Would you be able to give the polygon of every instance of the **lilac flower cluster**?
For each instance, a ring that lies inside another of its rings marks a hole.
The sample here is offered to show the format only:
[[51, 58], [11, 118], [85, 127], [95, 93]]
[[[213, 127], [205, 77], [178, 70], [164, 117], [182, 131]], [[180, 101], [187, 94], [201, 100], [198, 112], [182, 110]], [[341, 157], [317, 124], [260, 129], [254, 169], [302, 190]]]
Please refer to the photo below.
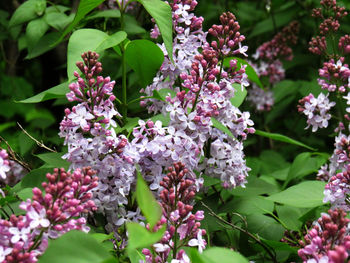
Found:
[[[85, 78], [81, 78], [77, 72], [73, 74], [78, 78], [77, 82], [70, 84], [69, 87], [71, 91], [67, 95], [68, 101], [76, 101], [80, 103], [71, 109], [65, 109], [65, 117], [60, 126], [60, 136], [65, 138], [65, 143], [68, 147], [68, 153], [62, 156], [72, 163], [70, 169], [80, 168], [89, 165], [97, 172], [99, 179], [99, 185], [94, 191], [94, 200], [100, 212], [106, 215], [108, 223], [106, 227], [109, 231], [115, 230], [115, 227], [120, 225], [122, 219], [117, 215], [123, 212], [123, 205], [128, 203], [127, 196], [135, 179], [134, 175], [135, 169], [134, 163], [138, 161], [139, 157], [138, 153], [128, 141], [124, 135], [116, 135], [115, 131], [116, 123], [113, 117], [119, 117], [120, 115], [115, 108], [113, 102], [116, 99], [112, 92], [115, 82], [111, 81], [109, 77], [104, 78], [98, 74], [102, 72], [102, 65], [97, 60], [99, 56], [93, 52], [88, 52], [81, 55], [84, 62], [78, 62], [77, 65]], [[136, 221], [140, 216], [139, 212], [133, 217]]]
[[304, 263], [318, 262], [323, 263], [340, 263], [347, 262], [350, 250], [350, 238], [348, 226], [350, 219], [346, 218], [346, 213], [340, 209], [336, 209], [334, 210], [329, 210], [327, 214], [323, 214], [314, 225], [312, 229], [308, 231], [304, 238], [305, 241], [300, 241], [301, 249], [299, 249], [298, 253]]
[[[293, 21], [274, 36], [272, 40], [264, 43], [258, 47], [253, 57], [257, 62], [251, 63], [260, 78], [267, 78], [269, 83], [272, 85], [277, 83], [284, 79], [285, 73], [281, 59], [288, 60], [292, 60], [293, 56], [292, 50], [290, 46], [296, 44], [297, 40], [297, 35], [299, 31], [299, 22]], [[274, 103], [273, 94], [268, 87], [264, 90], [260, 89], [257, 85], [253, 85], [252, 88], [248, 89], [248, 93], [247, 100], [251, 102], [255, 107], [257, 111], [269, 111]]]
[[[0, 185], [4, 184], [12, 186], [16, 184], [20, 179], [24, 177], [25, 173], [24, 169], [21, 165], [14, 161], [9, 159], [9, 156], [6, 150], [0, 148]], [[1, 189], [0, 192], [1, 194]]]
[[298, 111], [301, 112], [307, 116], [307, 125], [306, 129], [312, 126], [312, 132], [318, 131], [318, 128], [325, 128], [328, 126], [328, 122], [331, 118], [331, 114], [329, 114], [329, 110], [334, 106], [335, 106], [335, 102], [330, 102], [328, 98], [328, 93], [326, 96], [322, 93], [316, 98], [310, 93], [309, 95], [300, 100], [299, 99]]
[[[346, 211], [350, 211], [349, 201], [350, 185], [349, 187], [350, 179], [350, 167], [349, 162], [350, 158], [348, 153], [350, 148], [348, 145], [349, 141], [344, 141], [347, 145], [347, 152], [343, 151], [341, 152], [345, 152], [344, 159], [340, 157], [338, 161], [341, 161], [343, 166], [343, 171], [338, 173], [335, 175], [331, 176], [328, 182], [325, 187], [324, 193], [325, 197], [324, 198], [324, 202], [330, 202], [333, 207], [339, 207]], [[340, 168], [342, 167], [337, 167]]]
[[[199, 54], [199, 50], [206, 41], [206, 37], [207, 33], [204, 33], [202, 29], [202, 23], [204, 19], [201, 17], [197, 17], [192, 13], [197, 5], [197, 1], [193, 0], [175, 0], [170, 3], [172, 10], [173, 23], [175, 34], [173, 41], [173, 63], [168, 55], [164, 44], [159, 45], [165, 56], [163, 63], [152, 84], [141, 90], [147, 96], [153, 96], [153, 90], [171, 89], [179, 93], [180, 89], [176, 84], [177, 79], [182, 72], [186, 72], [190, 70], [194, 56]], [[164, 102], [153, 99], [148, 99], [141, 102], [141, 106], [147, 106], [148, 112], [158, 112], [162, 110]], [[154, 28], [151, 32], [151, 37], [156, 38], [161, 34], [156, 24]]]
[[187, 246], [198, 247], [199, 252], [202, 252], [206, 245], [206, 241], [202, 238], [206, 233], [204, 229], [200, 229], [200, 221], [204, 219], [204, 211], [198, 211], [192, 215], [193, 205], [193, 201], [196, 191], [195, 180], [183, 164], [179, 162], [168, 168], [168, 173], [160, 183], [162, 190], [160, 193], [160, 202], [163, 212], [163, 216], [159, 223], [155, 226], [155, 230], [159, 229], [162, 225], [166, 224], [166, 231], [160, 242], [153, 244], [151, 249], [155, 252], [144, 248], [142, 252], [145, 256], [145, 263], [150, 263], [154, 262], [161, 263], [167, 263], [170, 257], [172, 263], [186, 263], [190, 262], [188, 257], [182, 247]]
[[28, 199], [27, 201], [20, 204], [20, 208], [26, 212], [25, 216], [18, 216], [12, 215], [8, 220], [0, 219], [0, 262], [4, 263], [17, 262], [30, 263], [37, 262], [38, 258], [45, 250], [48, 244], [48, 239], [54, 239], [71, 230], [79, 230], [87, 232], [90, 230], [86, 225], [86, 219], [80, 215], [97, 210], [92, 199], [92, 189], [96, 188], [98, 184], [95, 172], [89, 168], [77, 169], [72, 173], [67, 172], [63, 169], [55, 169], [53, 174], [46, 174], [47, 182], [42, 183], [45, 193], [38, 188], [34, 188], [32, 200]]
[[[309, 51], [315, 54], [334, 58], [334, 54], [330, 56], [327, 52], [327, 42], [326, 37], [333, 34], [337, 32], [340, 26], [339, 20], [344, 17], [348, 14], [344, 7], [337, 6], [336, 0], [320, 0], [321, 8], [317, 8], [313, 9], [312, 17], [318, 18], [322, 20], [321, 24], [319, 26], [320, 35], [312, 38], [312, 39], [309, 43]], [[339, 39], [339, 49], [345, 51], [344, 53], [347, 53], [348, 40], [348, 36], [346, 36]]]
[[329, 92], [333, 92], [338, 91], [342, 93], [346, 92], [346, 88], [350, 88], [350, 70], [348, 64], [344, 64], [345, 59], [342, 57], [335, 63], [334, 59], [324, 63], [322, 69], [319, 69], [319, 76], [322, 77], [317, 80], [322, 89], [328, 90]]

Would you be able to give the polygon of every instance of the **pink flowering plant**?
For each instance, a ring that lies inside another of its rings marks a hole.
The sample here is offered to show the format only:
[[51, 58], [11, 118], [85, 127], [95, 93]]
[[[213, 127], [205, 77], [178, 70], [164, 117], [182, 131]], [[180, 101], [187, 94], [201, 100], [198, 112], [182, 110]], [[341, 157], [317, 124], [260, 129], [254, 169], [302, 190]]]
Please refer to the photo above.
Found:
[[[334, 0], [284, 1], [130, 0], [97, 0], [65, 1], [27, 0], [0, 6], [0, 34], [1, 63], [0, 80], [0, 116], [5, 118], [0, 125], [0, 263], [19, 262], [27, 263], [66, 262], [130, 262], [134, 263], [247, 262], [348, 262], [350, 250], [348, 219], [350, 187], [350, 142], [349, 136], [350, 106], [348, 55], [350, 51], [350, 38], [342, 27], [348, 20], [346, 8]], [[310, 22], [309, 14], [322, 22], [316, 30]]]

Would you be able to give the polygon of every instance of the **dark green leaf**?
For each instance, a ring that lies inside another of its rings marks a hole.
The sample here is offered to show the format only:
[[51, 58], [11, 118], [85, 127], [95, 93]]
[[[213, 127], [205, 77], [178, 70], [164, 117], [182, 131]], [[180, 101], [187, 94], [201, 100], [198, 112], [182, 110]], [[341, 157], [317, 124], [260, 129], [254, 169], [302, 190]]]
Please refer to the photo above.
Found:
[[253, 214], [248, 216], [247, 215], [248, 230], [252, 233], [258, 234], [259, 236], [270, 240], [279, 241], [282, 237], [284, 233], [285, 229], [276, 221], [271, 217], [265, 215], [259, 214]]
[[18, 192], [16, 193], [19, 198], [24, 201], [28, 200], [26, 199], [31, 199], [32, 195], [33, 195], [32, 190], [32, 188], [25, 188], [23, 189], [22, 189]]
[[35, 155], [43, 161], [45, 162], [45, 165], [41, 167], [43, 168], [60, 168], [62, 167], [68, 170], [70, 163], [62, 158], [62, 155], [65, 153], [43, 153], [45, 154], [41, 154]]
[[107, 250], [95, 240], [95, 238], [87, 234], [80, 231], [73, 230], [65, 234], [58, 239], [50, 240], [49, 245], [47, 249], [44, 254], [40, 257], [38, 263], [63, 263], [61, 262], [70, 263], [101, 263], [110, 258], [111, 256]]
[[54, 45], [61, 41], [69, 32], [73, 30], [73, 29], [88, 13], [101, 4], [104, 0], [81, 0], [75, 17], [74, 18], [73, 22], [68, 26], [59, 38], [54, 44]]
[[46, 32], [49, 28], [48, 24], [46, 22], [43, 18], [39, 18], [29, 22], [26, 29], [26, 38], [28, 46], [31, 47], [35, 45], [39, 40]]
[[44, 18], [49, 25], [59, 31], [62, 31], [68, 24], [72, 22], [73, 16], [67, 16], [66, 14], [58, 12], [49, 12], [51, 13], [47, 13]]
[[69, 83], [63, 83], [40, 93], [32, 97], [28, 98], [24, 100], [18, 101], [20, 103], [36, 103], [52, 99], [63, 98], [64, 98], [69, 91], [68, 84]]
[[58, 39], [58, 38], [60, 34], [59, 32], [50, 32], [42, 37], [35, 46], [31, 49], [30, 48], [28, 55], [24, 58], [27, 59], [31, 59], [43, 54], [44, 53], [54, 48], [56, 46], [52, 44]]
[[170, 6], [166, 3], [160, 0], [136, 0], [141, 3], [147, 11], [155, 20], [157, 24], [164, 42], [169, 57], [172, 61], [173, 51], [173, 46], [172, 48], [173, 43], [172, 34], [173, 30], [172, 21], [172, 12]]
[[248, 182], [245, 186], [245, 188], [240, 187], [230, 190], [225, 190], [228, 191], [233, 195], [236, 196], [244, 196], [248, 197], [257, 196], [263, 194], [269, 194], [278, 191], [278, 188], [274, 185], [270, 184], [259, 178], [252, 176], [248, 176], [248, 179], [247, 177]]
[[117, 9], [111, 9], [109, 10], [105, 10], [99, 11], [93, 14], [86, 17], [87, 20], [99, 18], [119, 18], [120, 16], [121, 15], [119, 10]]
[[323, 192], [326, 183], [319, 181], [305, 181], [293, 186], [279, 193], [274, 194], [268, 197], [267, 196], [267, 200], [271, 200], [275, 202], [287, 205], [296, 207], [305, 208], [320, 206], [323, 204], [323, 200], [324, 196]]
[[27, 174], [26, 174], [24, 178], [20, 181], [21, 188], [32, 188], [37, 187], [42, 188], [41, 183], [47, 180], [46, 178], [46, 174], [48, 173], [52, 173], [54, 169], [50, 168], [39, 168], [37, 169], [32, 170]]
[[160, 219], [162, 214], [162, 209], [156, 200], [151, 191], [150, 191], [148, 186], [143, 179], [141, 174], [138, 170], [137, 173], [137, 178], [136, 195], [136, 199], [139, 207], [146, 218], [148, 223], [150, 224], [150, 228], [153, 229], [153, 228]]
[[287, 229], [297, 231], [301, 228], [302, 224], [303, 223], [297, 219], [303, 214], [303, 213], [305, 209], [298, 208], [284, 205], [285, 206], [276, 206], [276, 209], [278, 217]]
[[276, 133], [272, 133], [259, 130], [256, 130], [255, 133], [257, 135], [264, 137], [270, 138], [274, 140], [285, 142], [291, 144], [297, 145], [308, 149], [314, 151], [316, 151], [317, 150], [313, 148], [291, 138], [287, 137], [287, 136]]
[[164, 58], [164, 54], [158, 46], [152, 42], [148, 40], [135, 40], [130, 42], [127, 46], [125, 53], [126, 59], [128, 64], [138, 75], [142, 84], [144, 87], [151, 83], [163, 62]]
[[243, 197], [235, 198], [231, 201], [227, 203], [220, 209], [220, 213], [235, 212], [246, 215], [254, 214], [259, 213], [264, 214], [268, 213], [272, 213], [274, 209], [274, 203], [271, 201], [267, 200], [263, 197], [259, 196], [245, 196], [247, 197]]
[[42, 14], [43, 9], [43, 7], [45, 11], [46, 4], [46, 0], [28, 0], [18, 7], [15, 11], [11, 18], [9, 23], [9, 27], [15, 27], [13, 26], [19, 25], [28, 21], [32, 20], [38, 16]]

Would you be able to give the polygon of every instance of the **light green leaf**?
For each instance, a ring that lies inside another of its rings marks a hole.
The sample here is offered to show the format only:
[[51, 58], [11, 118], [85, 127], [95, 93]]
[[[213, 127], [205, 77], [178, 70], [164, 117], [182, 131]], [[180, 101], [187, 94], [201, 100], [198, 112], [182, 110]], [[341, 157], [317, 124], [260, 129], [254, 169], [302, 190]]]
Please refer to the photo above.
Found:
[[54, 44], [55, 45], [59, 43], [69, 32], [71, 32], [76, 25], [91, 11], [102, 3], [105, 0], [81, 0], [76, 14], [73, 21], [65, 30], [59, 38]]
[[9, 27], [13, 27], [34, 19], [38, 16], [42, 15], [42, 14], [45, 9], [46, 5], [46, 1], [44, 0], [30, 0], [26, 1], [16, 9], [9, 22]]
[[214, 127], [220, 130], [229, 136], [229, 137], [234, 138], [235, 138], [230, 130], [224, 125], [219, 121], [213, 117], [211, 117], [211, 121], [212, 121]]
[[28, 98], [24, 100], [18, 101], [20, 103], [36, 103], [52, 99], [63, 98], [64, 98], [69, 91], [68, 84], [69, 83], [63, 83], [40, 93], [32, 97]]
[[150, 228], [153, 229], [153, 228], [160, 219], [162, 214], [162, 209], [149, 189], [148, 185], [147, 185], [142, 177], [138, 169], [137, 172], [137, 178], [136, 195], [136, 199], [139, 207], [146, 218], [148, 223], [150, 224]]
[[281, 192], [272, 195], [266, 198], [268, 200], [287, 205], [296, 207], [305, 208], [314, 207], [323, 205], [323, 200], [324, 196], [323, 192], [326, 183], [319, 181], [305, 181], [301, 183], [288, 188]]
[[166, 97], [170, 95], [171, 98], [174, 98], [176, 96], [176, 92], [174, 90], [166, 88], [158, 90], [154, 90], [153, 93], [153, 98], [163, 101], [166, 101]]
[[291, 144], [297, 145], [308, 149], [314, 151], [316, 151], [317, 150], [305, 144], [291, 138], [277, 133], [272, 133], [259, 130], [256, 130], [255, 133], [257, 135], [264, 137], [270, 138], [274, 140], [285, 142]]
[[203, 252], [201, 256], [204, 260], [204, 262], [212, 263], [216, 262], [225, 263], [233, 263], [231, 262], [238, 263], [249, 263], [248, 259], [243, 256], [239, 253], [223, 247], [212, 247], [203, 251]]
[[134, 222], [131, 222], [126, 225], [128, 233], [129, 240], [128, 241], [128, 250], [130, 251], [137, 248], [144, 248], [149, 246], [159, 241], [163, 236], [165, 231], [165, 227], [162, 228], [158, 231], [153, 233], [148, 230], [144, 227], [139, 224]]
[[166, 3], [160, 0], [136, 0], [139, 2], [143, 5], [146, 10], [155, 20], [158, 26], [169, 57], [172, 61], [173, 53], [173, 46], [172, 48], [173, 43], [172, 32], [173, 32], [172, 17], [172, 12], [170, 6]]
[[45, 162], [45, 165], [41, 167], [43, 168], [60, 168], [62, 167], [68, 170], [70, 163], [62, 158], [62, 155], [65, 153], [43, 153], [45, 154], [41, 154], [35, 155], [43, 161]]
[[48, 248], [42, 256], [40, 256], [38, 263], [102, 263], [111, 257], [108, 251], [91, 236], [81, 231], [74, 230], [65, 234], [58, 239], [50, 240]]
[[243, 91], [240, 84], [235, 83], [231, 85], [233, 86], [235, 90], [234, 97], [231, 98], [230, 101], [233, 106], [238, 107], [242, 104], [244, 100], [247, 95], [247, 91], [245, 87], [243, 87]]
[[49, 28], [48, 24], [46, 22], [43, 18], [39, 18], [29, 22], [26, 29], [26, 40], [29, 47], [31, 47], [35, 45], [39, 40], [46, 32]]
[[107, 38], [109, 37], [107, 34], [99, 30], [93, 29], [81, 29], [74, 32], [71, 36], [68, 43], [67, 62], [67, 74], [70, 83], [74, 78], [74, 72], [77, 68], [75, 63], [82, 60], [81, 55], [84, 52], [91, 51], [95, 51], [98, 46]]
[[23, 189], [22, 189], [18, 192], [16, 193], [19, 198], [24, 201], [28, 200], [26, 199], [31, 199], [32, 195], [33, 197], [32, 188], [25, 188]]
[[246, 69], [245, 72], [247, 75], [249, 80], [255, 83], [261, 88], [263, 89], [263, 86], [257, 74], [252, 66], [246, 61], [245, 60], [238, 57], [229, 57], [224, 59], [224, 65], [225, 67], [229, 67], [231, 59], [232, 60], [237, 60], [237, 69], [239, 69], [243, 66], [241, 65], [246, 65]]
[[124, 31], [119, 31], [115, 33], [114, 34], [107, 37], [97, 46], [96, 51], [99, 52], [103, 51], [104, 50], [115, 46], [119, 44], [126, 39], [127, 35]]
[[126, 60], [128, 64], [138, 75], [142, 84], [144, 87], [151, 83], [163, 62], [164, 58], [164, 54], [158, 46], [152, 42], [148, 40], [134, 40], [128, 44], [125, 52]]
[[257, 196], [263, 194], [267, 194], [276, 192], [278, 189], [275, 185], [268, 183], [265, 181], [259, 178], [252, 176], [248, 176], [247, 181], [249, 182], [245, 185], [245, 189], [241, 187], [230, 190], [226, 190], [224, 191], [229, 191], [232, 195], [237, 196], [243, 196], [248, 197]]
[[152, 117], [151, 120], [155, 123], [157, 121], [161, 121], [162, 123], [162, 125], [163, 127], [168, 125], [170, 120], [169, 112], [168, 114], [164, 116], [163, 114], [158, 114]]

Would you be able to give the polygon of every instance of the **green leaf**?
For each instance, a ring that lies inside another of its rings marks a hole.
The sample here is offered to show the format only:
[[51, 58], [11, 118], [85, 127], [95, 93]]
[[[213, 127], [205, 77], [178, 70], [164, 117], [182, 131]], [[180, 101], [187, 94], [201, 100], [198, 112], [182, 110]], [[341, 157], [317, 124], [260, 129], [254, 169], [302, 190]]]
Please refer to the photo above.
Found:
[[230, 65], [230, 61], [233, 60], [237, 60], [237, 69], [239, 69], [243, 66], [241, 65], [246, 65], [245, 73], [247, 74], [249, 80], [255, 83], [261, 88], [263, 89], [263, 86], [259, 78], [259, 77], [252, 66], [246, 61], [244, 59], [237, 57], [229, 57], [224, 59], [224, 65], [225, 67], [229, 67]]
[[52, 99], [63, 98], [64, 98], [69, 91], [70, 91], [68, 87], [68, 83], [63, 83], [40, 93], [32, 97], [28, 98], [24, 100], [18, 101], [20, 103], [36, 103]]
[[31, 199], [32, 195], [33, 195], [32, 190], [32, 188], [25, 188], [23, 189], [22, 189], [18, 192], [16, 193], [19, 198], [24, 201], [28, 200], [26, 199]]
[[[272, 32], [274, 27], [272, 18], [270, 17], [269, 17], [264, 20], [255, 24], [255, 26], [248, 38], [251, 38], [268, 32]], [[295, 9], [289, 9], [282, 12], [276, 13], [274, 15], [274, 19], [276, 22], [276, 26], [279, 27], [283, 26], [289, 23], [293, 18], [298, 10], [294, 8]]]
[[46, 176], [47, 173], [50, 173], [54, 170], [51, 168], [40, 168], [32, 170], [27, 174], [26, 174], [22, 180], [20, 182], [21, 187], [24, 188], [32, 188], [37, 187], [42, 188], [41, 184], [43, 183], [41, 182], [47, 181]]
[[125, 19], [125, 29], [124, 27], [125, 33], [126, 31], [128, 35], [142, 34], [146, 33], [146, 30], [138, 24], [137, 19], [136, 21], [135, 17], [125, 14], [124, 21]]
[[27, 57], [26, 55], [25, 59], [31, 59], [43, 54], [44, 53], [54, 48], [56, 46], [52, 44], [58, 39], [58, 38], [60, 34], [59, 32], [50, 32], [42, 37], [37, 43], [37, 44], [32, 47], [29, 51]]
[[270, 240], [279, 241], [282, 237], [284, 233], [285, 229], [276, 221], [271, 217], [265, 215], [259, 214], [251, 214], [253, 215], [248, 215], [247, 218], [248, 230], [252, 233], [258, 234], [259, 236]]
[[91, 11], [105, 1], [103, 0], [81, 0], [76, 14], [73, 21], [65, 30], [59, 38], [54, 44], [55, 45], [59, 43], [69, 32], [71, 32], [76, 25]]
[[234, 97], [231, 98], [230, 101], [233, 106], [238, 107], [242, 104], [244, 100], [247, 95], [247, 91], [245, 87], [243, 87], [243, 91], [240, 84], [235, 83], [231, 85], [233, 86], [235, 90]]
[[170, 6], [166, 3], [160, 0], [136, 0], [143, 5], [146, 10], [155, 20], [157, 24], [164, 42], [169, 58], [173, 61], [173, 41], [172, 34], [173, 30], [172, 19], [172, 12]]
[[285, 206], [276, 206], [276, 209], [278, 217], [284, 225], [285, 226], [290, 230], [299, 231], [302, 225], [302, 223], [299, 219], [299, 218], [303, 213], [305, 209], [298, 208], [284, 205]]
[[314, 207], [323, 205], [323, 200], [324, 196], [323, 192], [326, 183], [319, 181], [305, 181], [301, 183], [293, 186], [279, 193], [274, 194], [266, 198], [268, 200], [287, 205], [295, 207], [306, 208]]
[[128, 64], [138, 75], [142, 84], [144, 87], [151, 83], [162, 64], [164, 59], [164, 54], [158, 46], [152, 42], [148, 40], [134, 40], [128, 44], [125, 52], [126, 60]]
[[132, 132], [134, 127], [138, 126], [138, 122], [140, 119], [139, 117], [135, 117], [133, 118], [127, 118], [127, 122], [123, 127], [119, 127], [119, 126], [115, 128], [114, 129], [116, 133], [116, 134], [120, 133], [125, 130], [129, 133]]
[[2, 132], [8, 129], [9, 128], [16, 126], [16, 123], [14, 122], [5, 122], [7, 123], [0, 124], [0, 132]]
[[26, 38], [28, 46], [31, 47], [35, 45], [39, 40], [46, 32], [49, 28], [48, 24], [46, 22], [43, 18], [39, 18], [29, 22], [26, 29]]
[[47, 249], [43, 255], [39, 259], [38, 263], [63, 263], [61, 262], [70, 263], [101, 263], [110, 258], [111, 256], [108, 251], [91, 236], [83, 232], [79, 231], [73, 230], [61, 236], [60, 238], [49, 241], [49, 245]]
[[170, 95], [173, 99], [176, 95], [176, 92], [174, 90], [166, 88], [163, 89], [158, 90], [154, 90], [153, 93], [153, 98], [163, 101], [166, 101], [166, 97]]
[[267, 194], [272, 193], [278, 191], [278, 189], [275, 185], [268, 183], [261, 179], [253, 176], [248, 176], [247, 181], [249, 182], [245, 185], [245, 189], [241, 187], [230, 190], [224, 190], [235, 196], [243, 196], [248, 197], [257, 196], [263, 194]]
[[322, 165], [328, 160], [327, 156], [319, 155], [312, 157], [312, 153], [308, 152], [303, 152], [305, 153], [300, 153], [294, 160], [292, 164], [286, 181], [285, 182], [283, 187], [286, 187], [289, 182], [293, 179], [300, 178], [315, 172], [317, 172], [321, 165]]
[[68, 43], [67, 62], [67, 74], [69, 82], [74, 79], [74, 72], [77, 68], [75, 63], [82, 60], [81, 55], [84, 52], [91, 51], [95, 51], [98, 46], [107, 38], [109, 37], [107, 34], [99, 30], [93, 29], [81, 29], [74, 32], [71, 36]]
[[43, 168], [60, 168], [62, 167], [68, 170], [70, 163], [62, 158], [62, 155], [65, 153], [46, 153], [42, 154], [39, 154], [35, 156], [41, 159], [41, 160], [45, 162], [45, 165], [41, 167]]
[[213, 117], [211, 117], [211, 121], [212, 121], [214, 127], [220, 130], [229, 136], [229, 137], [234, 138], [235, 138], [230, 130], [224, 125], [219, 121]]
[[317, 150], [303, 143], [281, 134], [276, 133], [272, 133], [259, 130], [256, 130], [255, 133], [257, 135], [264, 137], [270, 138], [274, 140], [279, 141], [285, 142], [291, 144], [292, 144], [306, 148], [313, 151], [315, 151]]
[[46, 5], [46, 1], [44, 0], [28, 0], [21, 5], [16, 9], [9, 22], [9, 27], [13, 27], [34, 19], [38, 16], [42, 15], [43, 11], [44, 10], [45, 10]]
[[227, 248], [221, 247], [212, 247], [205, 250], [204, 251], [201, 256], [204, 260], [204, 262], [212, 263], [216, 262], [225, 263], [233, 263], [231, 262], [238, 263], [249, 263], [248, 259], [247, 259], [243, 256], [237, 252], [234, 251]]
[[157, 121], [161, 121], [162, 123], [162, 125], [163, 127], [168, 125], [170, 120], [170, 117], [168, 112], [167, 115], [164, 116], [163, 114], [158, 114], [152, 117], [151, 120], [155, 123]]
[[150, 191], [148, 186], [143, 179], [140, 172], [137, 169], [137, 178], [136, 195], [136, 199], [139, 207], [146, 218], [148, 223], [150, 224], [150, 229], [154, 229], [153, 228], [160, 219], [162, 214], [162, 209], [156, 200], [151, 191]]
[[127, 35], [124, 31], [119, 31], [115, 33], [114, 34], [107, 37], [97, 46], [96, 51], [99, 52], [100, 52], [106, 49], [116, 46], [126, 39]]
[[120, 11], [117, 9], [113, 9], [109, 10], [105, 10], [99, 11], [93, 14], [86, 17], [85, 19], [89, 20], [99, 18], [119, 18], [121, 15]]
[[128, 249], [129, 251], [137, 248], [144, 248], [149, 246], [159, 241], [163, 236], [165, 231], [165, 227], [161, 228], [159, 231], [155, 232], [151, 232], [144, 227], [139, 224], [134, 222], [131, 222], [126, 225], [128, 233], [129, 240], [128, 241]]
[[72, 22], [73, 16], [67, 16], [66, 14], [59, 12], [50, 12], [45, 15], [44, 18], [49, 25], [59, 31], [62, 31], [68, 24]]
[[274, 204], [271, 200], [267, 200], [263, 197], [259, 196], [247, 196], [245, 197], [239, 197], [227, 203], [220, 209], [220, 213], [235, 212], [247, 215], [259, 213], [263, 214], [268, 213], [272, 213], [274, 209]]

